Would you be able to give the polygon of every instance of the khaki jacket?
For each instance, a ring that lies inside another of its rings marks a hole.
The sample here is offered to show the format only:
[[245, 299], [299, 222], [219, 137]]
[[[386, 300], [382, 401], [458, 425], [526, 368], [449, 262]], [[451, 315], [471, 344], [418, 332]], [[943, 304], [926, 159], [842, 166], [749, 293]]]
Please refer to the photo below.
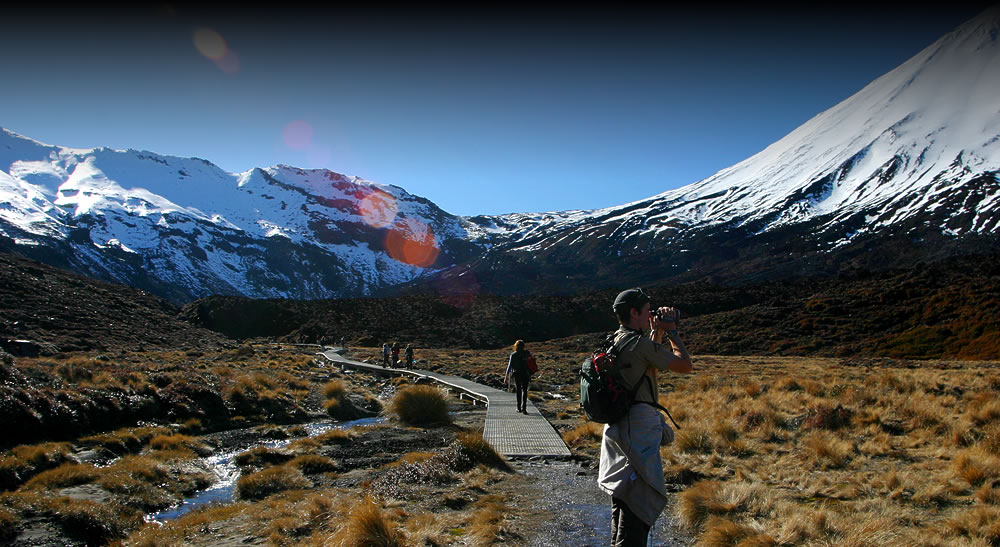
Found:
[[[652, 340], [649, 335], [643, 334], [637, 340], [630, 342], [620, 350], [616, 362], [621, 364], [623, 377], [629, 389], [634, 390], [638, 384], [642, 383], [637, 392], [634, 401], [658, 403], [656, 370], [667, 370], [670, 363], [680, 359], [673, 352], [671, 347], [663, 345]], [[623, 326], [615, 333], [614, 340], [618, 343], [637, 332]], [[648, 375], [651, 381], [647, 382], [643, 377]]]

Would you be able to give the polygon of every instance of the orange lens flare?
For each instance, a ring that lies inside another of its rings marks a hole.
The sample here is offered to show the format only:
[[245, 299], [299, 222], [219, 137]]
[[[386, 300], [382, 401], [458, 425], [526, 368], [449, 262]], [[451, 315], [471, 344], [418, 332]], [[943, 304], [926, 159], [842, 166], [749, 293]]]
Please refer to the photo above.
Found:
[[398, 206], [394, 197], [386, 192], [380, 190], [376, 190], [361, 199], [359, 205], [359, 212], [364, 222], [370, 226], [377, 228], [384, 228], [391, 225], [395, 221], [398, 210]]
[[421, 222], [411, 219], [408, 224], [398, 224], [390, 230], [386, 238], [386, 250], [393, 259], [416, 267], [425, 268], [431, 266], [435, 261], [439, 253], [439, 249], [431, 228]]
[[211, 29], [205, 28], [200, 28], [194, 32], [193, 40], [196, 48], [203, 56], [212, 61], [223, 71], [229, 74], [234, 74], [239, 71], [240, 65], [239, 57], [227, 44], [224, 38], [217, 32]]

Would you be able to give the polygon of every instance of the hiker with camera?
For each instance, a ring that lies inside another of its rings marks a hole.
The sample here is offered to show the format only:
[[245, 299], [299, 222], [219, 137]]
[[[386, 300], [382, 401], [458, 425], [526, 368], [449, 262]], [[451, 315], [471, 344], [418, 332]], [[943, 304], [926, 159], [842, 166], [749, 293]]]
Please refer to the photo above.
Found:
[[666, 306], [651, 311], [649, 297], [640, 289], [630, 289], [620, 293], [614, 301], [613, 309], [621, 328], [613, 335], [616, 366], [620, 366], [624, 386], [633, 394], [631, 404], [623, 417], [605, 426], [602, 440], [598, 486], [612, 497], [611, 546], [645, 546], [650, 529], [667, 503], [666, 491], [659, 446], [673, 442], [673, 432], [660, 411], [659, 401], [657, 375], [662, 371], [690, 373], [693, 368], [690, 354], [677, 333], [678, 310]]

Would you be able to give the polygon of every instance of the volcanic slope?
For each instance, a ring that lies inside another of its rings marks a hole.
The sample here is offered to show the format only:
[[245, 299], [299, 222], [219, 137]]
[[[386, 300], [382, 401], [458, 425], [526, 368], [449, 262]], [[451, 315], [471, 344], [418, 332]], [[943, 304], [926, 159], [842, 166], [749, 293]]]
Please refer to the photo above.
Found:
[[224, 336], [212, 331], [196, 327], [178, 318], [179, 308], [161, 298], [134, 288], [97, 281], [14, 254], [0, 252], [0, 338], [29, 340], [38, 345], [43, 353], [97, 350], [101, 351], [118, 350], [137, 351], [157, 349], [182, 349], [215, 347], [226, 343]]

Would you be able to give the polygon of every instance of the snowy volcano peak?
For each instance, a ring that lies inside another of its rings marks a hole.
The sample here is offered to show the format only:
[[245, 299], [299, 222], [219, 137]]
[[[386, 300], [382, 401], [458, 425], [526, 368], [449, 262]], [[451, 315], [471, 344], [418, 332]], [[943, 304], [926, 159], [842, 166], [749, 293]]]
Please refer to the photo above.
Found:
[[[1000, 8], [991, 8], [935, 42], [897, 68], [880, 77], [854, 95], [813, 118], [761, 152], [696, 184], [655, 196], [660, 203], [674, 202], [677, 215], [692, 224], [764, 219], [779, 225], [831, 214], [837, 221], [858, 210], [890, 208], [917, 193], [926, 193], [930, 198], [951, 192], [975, 177], [1000, 170], [1000, 101], [996, 90], [1000, 89]], [[930, 203], [926, 201], [897, 212], [904, 215]], [[978, 223], [965, 229], [982, 230], [988, 225]], [[996, 206], [989, 199], [983, 206]]]
[[[1000, 86], [1000, 7], [990, 8], [838, 104], [817, 115], [759, 153], [704, 180], [636, 202], [600, 210], [550, 215], [514, 215], [472, 219], [485, 228], [483, 239], [494, 246], [471, 268], [483, 282], [511, 292], [524, 289], [508, 278], [529, 278], [566, 288], [576, 283], [603, 286], [622, 286], [621, 274], [612, 270], [599, 279], [579, 273], [607, 270], [607, 257], [636, 266], [634, 283], [701, 279], [706, 275], [739, 278], [830, 272], [830, 268], [875, 268], [946, 255], [953, 250], [1000, 246]], [[492, 227], [510, 228], [506, 234]]]

